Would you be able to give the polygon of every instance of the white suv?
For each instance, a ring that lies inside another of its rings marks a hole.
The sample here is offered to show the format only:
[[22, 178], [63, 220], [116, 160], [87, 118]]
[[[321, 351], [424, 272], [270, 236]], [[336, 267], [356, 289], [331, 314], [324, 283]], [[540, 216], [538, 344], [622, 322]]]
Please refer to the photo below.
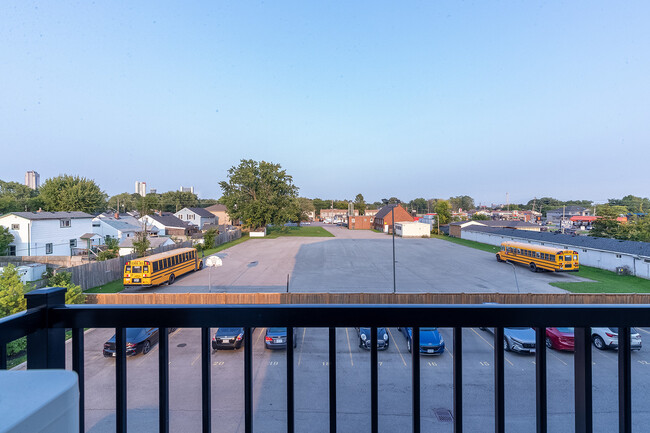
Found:
[[[611, 349], [618, 349], [618, 328], [614, 327], [591, 327], [592, 340], [595, 347], [600, 350]], [[640, 335], [635, 328], [630, 328], [631, 334], [631, 350], [640, 350], [642, 346], [641, 336]]]

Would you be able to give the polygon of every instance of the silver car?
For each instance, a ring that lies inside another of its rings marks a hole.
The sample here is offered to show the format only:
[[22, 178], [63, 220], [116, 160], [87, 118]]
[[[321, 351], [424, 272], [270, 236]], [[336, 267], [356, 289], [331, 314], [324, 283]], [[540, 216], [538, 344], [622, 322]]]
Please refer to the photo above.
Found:
[[[612, 349], [618, 349], [618, 328], [614, 327], [593, 327], [591, 329], [593, 345], [599, 350]], [[642, 346], [641, 336], [640, 335], [635, 328], [630, 328], [631, 334], [631, 350], [640, 350]]]

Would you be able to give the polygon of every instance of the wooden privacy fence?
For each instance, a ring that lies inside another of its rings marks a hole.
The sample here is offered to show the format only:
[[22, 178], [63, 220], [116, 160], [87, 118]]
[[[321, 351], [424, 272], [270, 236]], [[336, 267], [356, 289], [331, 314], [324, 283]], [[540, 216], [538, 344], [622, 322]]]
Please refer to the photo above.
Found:
[[415, 293], [411, 294], [357, 293], [141, 293], [115, 294], [87, 294], [87, 303], [98, 304], [288, 304], [480, 304], [486, 302], [497, 302], [503, 304], [643, 304], [650, 303], [650, 294], [513, 294], [491, 293]]

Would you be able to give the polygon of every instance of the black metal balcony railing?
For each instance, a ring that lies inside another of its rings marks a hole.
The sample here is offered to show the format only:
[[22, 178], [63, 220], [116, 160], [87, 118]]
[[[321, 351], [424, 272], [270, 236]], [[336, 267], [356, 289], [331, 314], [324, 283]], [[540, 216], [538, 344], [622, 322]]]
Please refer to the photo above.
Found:
[[[544, 328], [550, 326], [575, 326], [575, 354], [574, 358], [575, 432], [593, 432], [592, 395], [592, 360], [589, 327], [607, 324], [619, 327], [618, 376], [619, 432], [631, 432], [631, 377], [630, 326], [650, 326], [650, 307], [642, 305], [224, 305], [220, 306], [200, 305], [64, 305], [65, 288], [46, 288], [27, 293], [27, 310], [0, 320], [0, 369], [6, 369], [6, 343], [27, 335], [27, 368], [65, 368], [65, 328], [72, 328], [72, 364], [79, 377], [80, 397], [80, 431], [84, 431], [84, 327], [116, 328], [116, 404], [117, 432], [126, 432], [126, 368], [125, 327], [160, 327], [159, 358], [159, 432], [169, 432], [169, 350], [167, 327], [201, 327], [202, 379], [202, 424], [204, 432], [211, 432], [211, 398], [210, 327], [229, 326], [235, 323], [245, 327], [244, 376], [245, 432], [253, 432], [252, 349], [251, 328], [265, 326], [287, 327], [289, 341], [293, 340], [293, 327], [329, 327], [329, 409], [330, 431], [337, 432], [336, 365], [335, 328], [340, 327], [371, 326], [371, 415], [371, 432], [378, 432], [378, 390], [377, 327], [394, 326], [413, 326], [413, 347], [419, 347], [419, 327], [429, 326], [434, 316], [437, 326], [453, 328], [453, 412], [454, 432], [463, 432], [462, 393], [462, 328], [467, 327], [494, 327], [494, 390], [495, 432], [505, 432], [505, 405], [503, 327], [530, 326], [536, 328], [536, 432], [547, 432], [547, 380], [545, 334]], [[420, 432], [420, 356], [418, 350], [412, 350], [412, 424], [414, 432]], [[287, 343], [287, 432], [294, 432], [294, 379], [293, 346]]]

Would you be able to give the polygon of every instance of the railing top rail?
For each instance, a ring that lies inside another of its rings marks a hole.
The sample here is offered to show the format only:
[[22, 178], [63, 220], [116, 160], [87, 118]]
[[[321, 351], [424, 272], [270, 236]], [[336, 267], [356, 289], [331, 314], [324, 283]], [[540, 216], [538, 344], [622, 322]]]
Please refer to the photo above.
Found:
[[157, 327], [280, 326], [303, 327], [397, 326], [482, 327], [490, 326], [501, 327], [527, 326], [534, 327], [567, 326], [583, 327], [596, 326], [650, 326], [650, 305], [512, 305], [349, 305], [250, 305], [82, 305], [60, 306], [51, 308], [48, 315], [50, 327]]
[[5, 344], [34, 332], [42, 327], [45, 322], [46, 312], [45, 307], [39, 307], [26, 310], [0, 319], [0, 344]]

